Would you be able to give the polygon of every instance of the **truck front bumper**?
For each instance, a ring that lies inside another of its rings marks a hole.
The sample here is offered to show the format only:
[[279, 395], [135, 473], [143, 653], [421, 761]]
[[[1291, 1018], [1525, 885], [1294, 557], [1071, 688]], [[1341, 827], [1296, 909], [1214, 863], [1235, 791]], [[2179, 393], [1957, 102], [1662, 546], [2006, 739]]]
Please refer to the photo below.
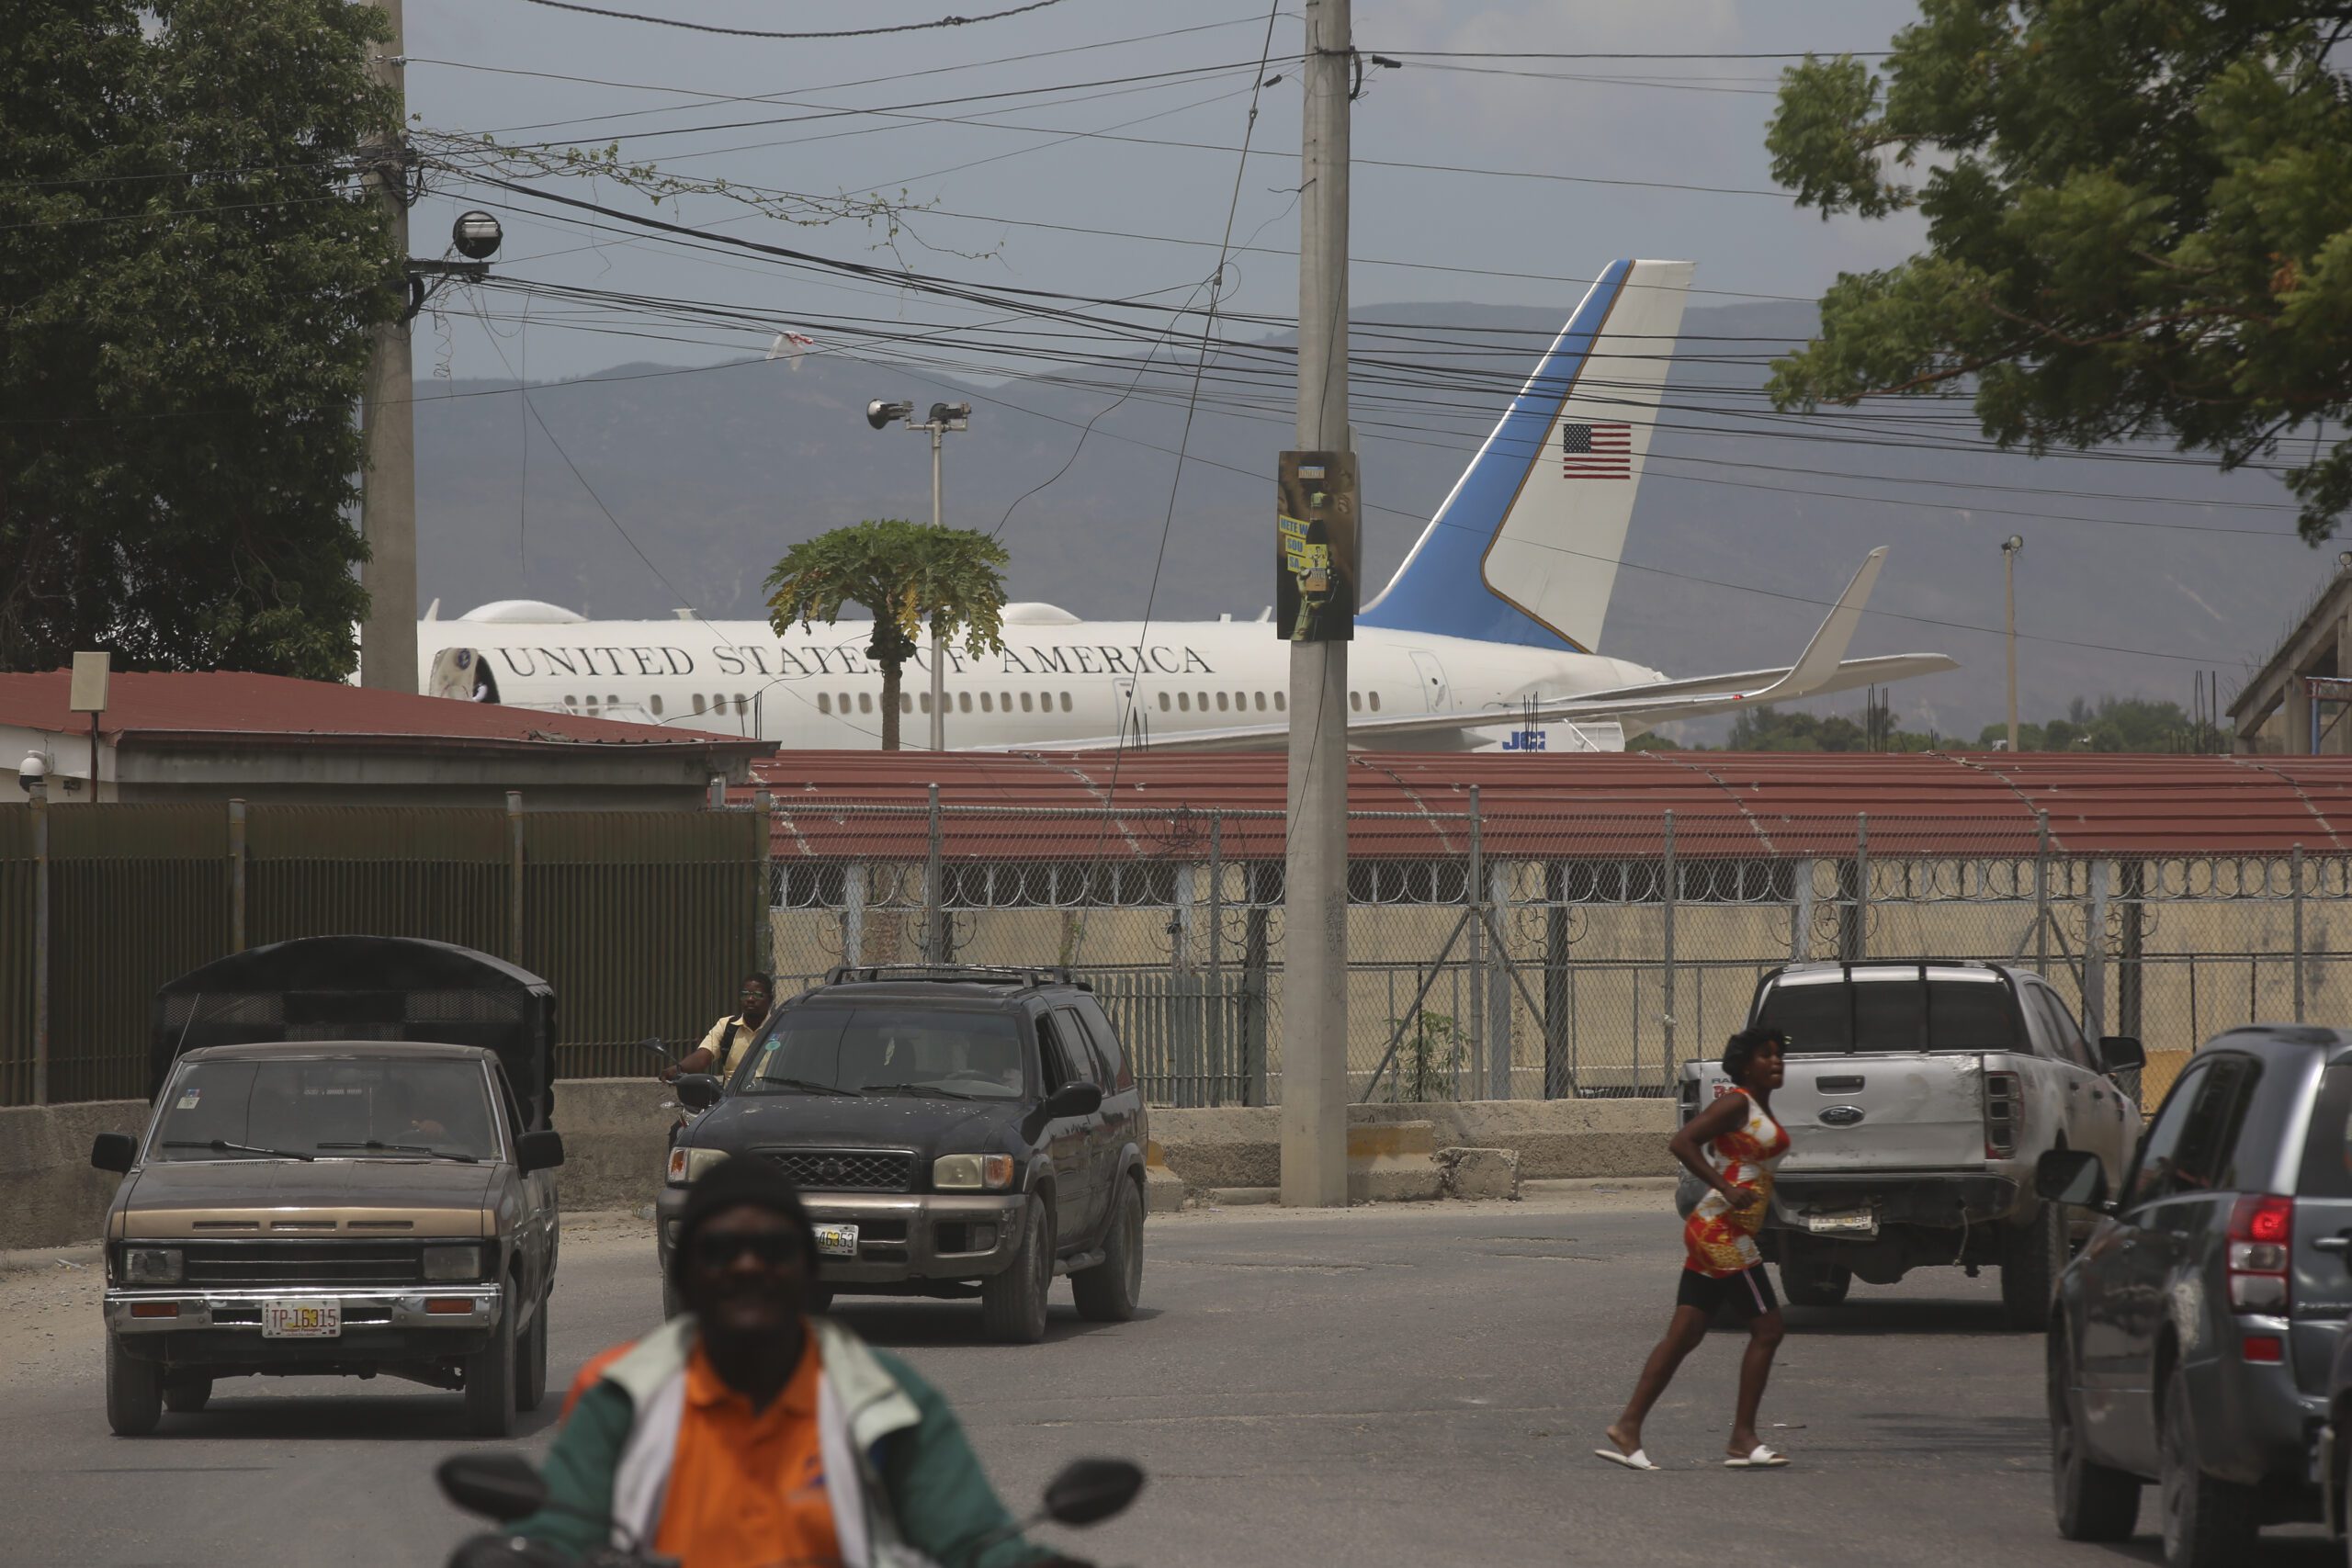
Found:
[[[103, 1302], [106, 1325], [132, 1357], [179, 1363], [219, 1362], [266, 1367], [280, 1362], [433, 1360], [469, 1353], [487, 1343], [504, 1312], [503, 1293], [496, 1284], [469, 1284], [432, 1288], [325, 1289], [291, 1286], [263, 1289], [107, 1289]], [[334, 1302], [340, 1304], [341, 1334], [326, 1337], [266, 1337], [262, 1331], [264, 1303], [271, 1301]]]
[[[1018, 1256], [1026, 1195], [1021, 1192], [935, 1194], [804, 1191], [802, 1201], [815, 1224], [854, 1224], [859, 1228], [854, 1258], [823, 1258], [818, 1273], [821, 1283], [842, 1289], [932, 1281], [955, 1282], [982, 1280], [1004, 1272]], [[665, 1186], [657, 1201], [658, 1253], [666, 1274], [686, 1190]]]

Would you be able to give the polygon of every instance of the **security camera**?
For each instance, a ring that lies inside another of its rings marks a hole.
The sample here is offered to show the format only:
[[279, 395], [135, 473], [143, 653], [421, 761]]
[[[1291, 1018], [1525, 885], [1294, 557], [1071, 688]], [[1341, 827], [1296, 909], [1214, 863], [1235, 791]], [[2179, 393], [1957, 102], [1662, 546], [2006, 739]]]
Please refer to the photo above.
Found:
[[48, 773], [46, 761], [39, 752], [28, 753], [17, 771], [18, 783], [26, 794], [30, 795], [41, 787]]
[[893, 421], [909, 418], [912, 411], [912, 403], [901, 401], [897, 402], [876, 400], [868, 402], [865, 416], [871, 427], [878, 431]]

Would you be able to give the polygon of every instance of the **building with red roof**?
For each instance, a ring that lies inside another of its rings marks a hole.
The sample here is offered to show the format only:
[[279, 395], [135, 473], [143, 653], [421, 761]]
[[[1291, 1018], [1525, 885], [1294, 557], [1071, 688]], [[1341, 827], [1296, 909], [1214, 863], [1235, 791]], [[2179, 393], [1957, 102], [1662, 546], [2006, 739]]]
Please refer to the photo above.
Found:
[[113, 672], [104, 713], [72, 712], [69, 671], [0, 674], [0, 800], [22, 800], [29, 760], [37, 761], [51, 803], [85, 802], [96, 798], [127, 802], [189, 802], [228, 799], [324, 804], [496, 805], [511, 791], [523, 791], [533, 808], [695, 807], [704, 804], [713, 777], [745, 785], [752, 761], [773, 751], [770, 742], [695, 731], [245, 672]]

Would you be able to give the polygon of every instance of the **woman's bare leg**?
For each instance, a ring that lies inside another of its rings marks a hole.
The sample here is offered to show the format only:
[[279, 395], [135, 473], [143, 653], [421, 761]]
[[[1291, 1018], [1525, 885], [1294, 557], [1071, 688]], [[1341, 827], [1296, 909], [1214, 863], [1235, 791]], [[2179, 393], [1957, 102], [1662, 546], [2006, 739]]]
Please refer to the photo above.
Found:
[[1751, 1320], [1749, 1342], [1743, 1355], [1735, 1419], [1728, 1452], [1735, 1457], [1744, 1458], [1761, 1443], [1756, 1429], [1757, 1416], [1777, 1349], [1785, 1335], [1781, 1312], [1777, 1307]]
[[1634, 1393], [1617, 1421], [1607, 1428], [1606, 1435], [1621, 1452], [1630, 1454], [1642, 1448], [1641, 1430], [1647, 1415], [1667, 1388], [1681, 1362], [1704, 1337], [1709, 1328], [1708, 1315], [1697, 1308], [1678, 1303], [1664, 1336], [1651, 1352], [1640, 1374]]

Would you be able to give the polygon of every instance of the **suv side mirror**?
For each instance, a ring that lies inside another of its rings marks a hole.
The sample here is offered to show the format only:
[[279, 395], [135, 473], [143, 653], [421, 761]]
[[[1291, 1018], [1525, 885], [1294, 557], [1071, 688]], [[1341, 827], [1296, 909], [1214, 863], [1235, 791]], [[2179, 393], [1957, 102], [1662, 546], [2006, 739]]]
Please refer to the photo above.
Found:
[[1100, 1087], [1090, 1081], [1080, 1080], [1066, 1084], [1047, 1097], [1040, 1108], [1051, 1119], [1084, 1116], [1095, 1113], [1102, 1104], [1103, 1095]]
[[2109, 1073], [2144, 1066], [2147, 1056], [2143, 1043], [2136, 1036], [2105, 1035], [2098, 1040], [2098, 1052], [2103, 1069]]
[[138, 1151], [138, 1142], [132, 1135], [118, 1133], [101, 1133], [95, 1136], [90, 1155], [90, 1163], [96, 1169], [127, 1174], [135, 1163]]
[[2045, 1201], [2104, 1211], [2109, 1208], [2104, 1168], [2096, 1154], [2086, 1150], [2055, 1149], [2045, 1151], [2037, 1161], [2035, 1170], [2035, 1190]]
[[561, 1166], [566, 1158], [560, 1133], [550, 1130], [525, 1132], [516, 1139], [516, 1157], [519, 1169], [525, 1175]]
[[680, 1075], [672, 1085], [681, 1103], [696, 1111], [707, 1110], [717, 1104], [723, 1095], [723, 1084], [716, 1075], [702, 1073]]

